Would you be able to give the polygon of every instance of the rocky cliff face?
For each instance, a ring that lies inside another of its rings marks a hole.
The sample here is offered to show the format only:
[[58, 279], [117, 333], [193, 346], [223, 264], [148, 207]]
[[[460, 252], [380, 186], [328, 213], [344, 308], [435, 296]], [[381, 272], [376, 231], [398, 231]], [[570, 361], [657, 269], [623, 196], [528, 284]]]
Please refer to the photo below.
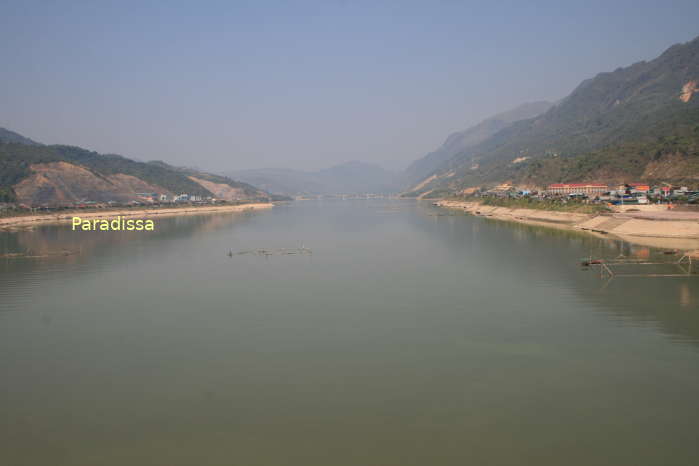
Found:
[[698, 91], [697, 86], [697, 81], [693, 80], [686, 83], [682, 88], [680, 95], [680, 100], [685, 103], [689, 102], [694, 94]]

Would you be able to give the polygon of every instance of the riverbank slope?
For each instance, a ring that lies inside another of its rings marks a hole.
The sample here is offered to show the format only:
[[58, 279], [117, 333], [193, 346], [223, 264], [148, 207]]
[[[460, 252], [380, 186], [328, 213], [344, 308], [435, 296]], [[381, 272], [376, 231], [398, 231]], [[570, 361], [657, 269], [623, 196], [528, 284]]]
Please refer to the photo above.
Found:
[[433, 203], [440, 207], [462, 210], [471, 214], [502, 220], [573, 230], [577, 230], [606, 235], [612, 235], [631, 242], [656, 247], [671, 247], [681, 249], [699, 249], [699, 212], [684, 212], [670, 211], [653, 206], [648, 206], [644, 209], [636, 209], [600, 214], [592, 214], [494, 206], [488, 206], [476, 201], [457, 201], [444, 200]]

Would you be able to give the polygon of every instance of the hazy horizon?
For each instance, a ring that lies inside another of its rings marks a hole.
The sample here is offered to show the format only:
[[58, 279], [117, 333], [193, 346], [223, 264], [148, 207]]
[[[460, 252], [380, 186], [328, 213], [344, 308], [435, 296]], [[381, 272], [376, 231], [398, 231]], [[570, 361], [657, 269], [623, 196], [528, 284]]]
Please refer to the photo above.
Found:
[[536, 10], [522, 5], [474, 6], [451, 2], [371, 5], [350, 2], [247, 5], [210, 3], [206, 7], [178, 3], [159, 6], [120, 3], [109, 7], [78, 2], [72, 6], [10, 2], [5, 6], [1, 33], [3, 56], [0, 125], [41, 142], [77, 145], [104, 153], [116, 153], [142, 160], [157, 160], [219, 172], [270, 167], [312, 171], [355, 160], [397, 170], [438, 147], [451, 132], [462, 130], [490, 116], [529, 101], [561, 99], [583, 80], [638, 61], [653, 59], [673, 44], [695, 38], [698, 3], [679, 1], [668, 7], [645, 2], [567, 6], [543, 2]]

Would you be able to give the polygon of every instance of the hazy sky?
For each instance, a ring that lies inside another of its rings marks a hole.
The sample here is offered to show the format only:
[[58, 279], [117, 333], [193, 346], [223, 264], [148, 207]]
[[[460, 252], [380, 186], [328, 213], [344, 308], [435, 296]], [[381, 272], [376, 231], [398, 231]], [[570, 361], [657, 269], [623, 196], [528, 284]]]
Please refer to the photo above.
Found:
[[0, 124], [42, 142], [71, 144], [146, 160], [154, 159], [213, 170], [266, 167], [322, 168], [346, 160], [374, 161], [388, 168], [400, 168], [440, 145], [450, 132], [463, 129], [483, 118], [527, 101], [563, 98], [583, 79], [644, 59], [652, 59], [674, 43], [687, 41], [699, 34], [699, 1], [681, 2], [570, 2], [486, 2], [382, 2], [374, 1], [262, 2], [135, 2], [2, 2], [0, 13]]

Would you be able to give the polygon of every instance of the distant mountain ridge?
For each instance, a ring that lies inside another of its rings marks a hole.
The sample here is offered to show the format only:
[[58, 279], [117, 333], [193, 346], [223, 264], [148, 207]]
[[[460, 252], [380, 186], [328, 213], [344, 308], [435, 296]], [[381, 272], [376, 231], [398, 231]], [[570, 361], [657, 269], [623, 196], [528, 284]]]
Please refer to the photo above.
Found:
[[10, 130], [0, 127], [0, 142], [10, 143], [14, 143], [30, 145], [40, 145], [40, 144], [20, 134]]
[[15, 202], [34, 206], [41, 205], [65, 205], [85, 201], [104, 202], [108, 201], [123, 202], [143, 200], [139, 193], [159, 193], [171, 196], [186, 193], [190, 195], [228, 200], [245, 200], [270, 199], [267, 193], [246, 183], [239, 182], [226, 177], [189, 169], [174, 167], [162, 162], [138, 162], [116, 154], [102, 154], [77, 147], [61, 145], [42, 145], [9, 130], [0, 129], [0, 202]]
[[[557, 181], [607, 180], [612, 181], [638, 177], [648, 181], [699, 181], [695, 165], [699, 135], [697, 83], [699, 79], [699, 37], [689, 42], [674, 45], [654, 60], [641, 62], [585, 80], [567, 97], [541, 115], [515, 122], [473, 146], [461, 151], [440, 165], [433, 173], [414, 186], [410, 195], [459, 191], [464, 188], [492, 184], [507, 181], [538, 186]], [[685, 168], [681, 172], [651, 169], [651, 162], [657, 165], [670, 158]]]
[[506, 127], [517, 121], [534, 117], [545, 112], [554, 105], [546, 101], [537, 101], [523, 104], [511, 110], [503, 112], [486, 119], [475, 125], [463, 131], [451, 133], [440, 148], [413, 162], [406, 170], [408, 178], [411, 182], [416, 182], [429, 176], [442, 165], [459, 153], [477, 145]]
[[400, 174], [388, 171], [377, 165], [356, 161], [351, 161], [336, 166], [316, 171], [306, 171], [276, 168], [243, 170], [229, 172], [228, 175], [255, 185], [275, 194], [292, 195], [323, 195], [346, 194], [364, 194], [368, 193], [385, 194], [396, 192], [400, 186]]

